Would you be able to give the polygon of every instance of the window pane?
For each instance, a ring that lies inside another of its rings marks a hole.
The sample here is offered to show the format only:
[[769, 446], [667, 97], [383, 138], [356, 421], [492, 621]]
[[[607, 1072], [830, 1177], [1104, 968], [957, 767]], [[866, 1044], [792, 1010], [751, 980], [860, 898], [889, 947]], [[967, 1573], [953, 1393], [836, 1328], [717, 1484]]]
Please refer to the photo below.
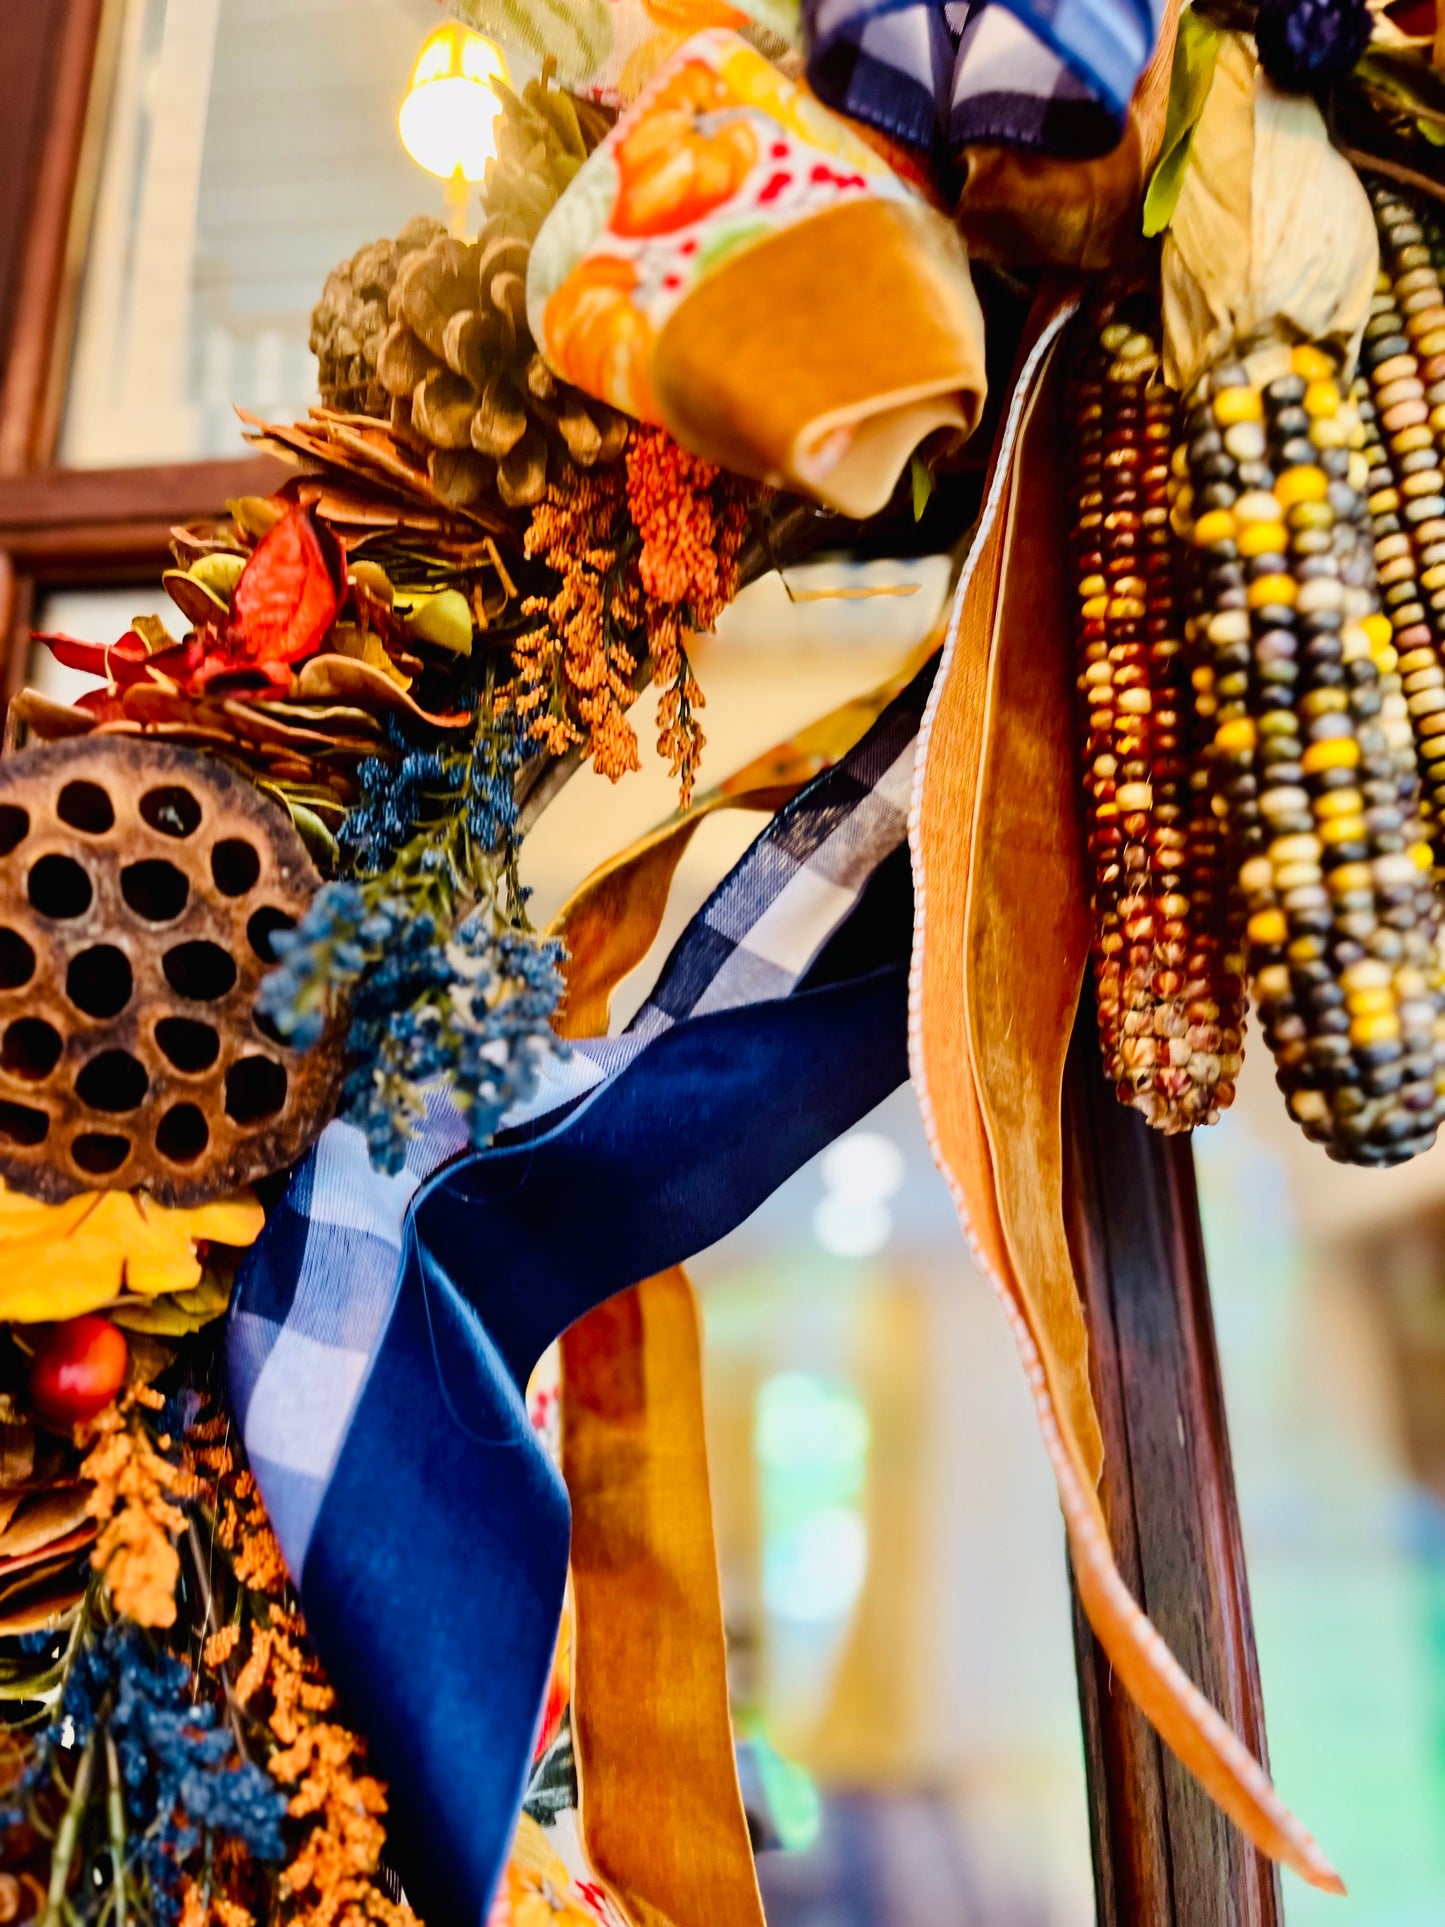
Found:
[[[1195, 1133], [1195, 1153], [1257, 1634], [1271, 1758], [1279, 1789], [1312, 1828], [1348, 1883], [1350, 1927], [1426, 1927], [1441, 1920], [1445, 1880], [1445, 1430], [1445, 1145], [1392, 1172], [1337, 1167], [1288, 1122], [1261, 1040], [1252, 1035], [1238, 1102], [1215, 1129]], [[1287, 1927], [1331, 1927], [1341, 1904], [1285, 1875]]]
[[1095, 1918], [1062, 1523], [1030, 1396], [1004, 1319], [964, 1248], [952, 1202], [932, 1163], [911, 1089], [904, 1088], [782, 1188], [740, 1229], [689, 1266], [702, 1307], [709, 1456], [735, 1712], [744, 1741], [744, 1787], [759, 1786], [784, 1850], [761, 1853], [757, 1867], [770, 1927], [906, 1927], [927, 1922], [994, 1927], [1089, 1927]]
[[108, 116], [99, 196], [87, 257], [60, 456], [73, 465], [111, 465], [237, 454], [244, 449], [232, 403], [284, 418], [302, 413], [315, 397], [315, 367], [307, 346], [310, 313], [330, 269], [369, 240], [394, 232], [417, 212], [445, 215], [444, 185], [409, 160], [396, 131], [397, 112], [419, 44], [440, 15], [435, 0], [124, 0], [120, 50]]

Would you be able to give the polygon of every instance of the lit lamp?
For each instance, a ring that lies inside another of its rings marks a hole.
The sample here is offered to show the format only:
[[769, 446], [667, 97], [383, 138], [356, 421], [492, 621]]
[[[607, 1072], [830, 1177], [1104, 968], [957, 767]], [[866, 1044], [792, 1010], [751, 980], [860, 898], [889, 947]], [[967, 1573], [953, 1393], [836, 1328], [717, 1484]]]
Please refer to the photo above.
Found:
[[436, 27], [421, 47], [398, 118], [400, 137], [410, 156], [426, 170], [445, 180], [453, 234], [465, 236], [469, 184], [483, 179], [487, 160], [495, 154], [494, 119], [501, 105], [490, 83], [508, 78], [503, 54], [492, 41], [456, 22]]

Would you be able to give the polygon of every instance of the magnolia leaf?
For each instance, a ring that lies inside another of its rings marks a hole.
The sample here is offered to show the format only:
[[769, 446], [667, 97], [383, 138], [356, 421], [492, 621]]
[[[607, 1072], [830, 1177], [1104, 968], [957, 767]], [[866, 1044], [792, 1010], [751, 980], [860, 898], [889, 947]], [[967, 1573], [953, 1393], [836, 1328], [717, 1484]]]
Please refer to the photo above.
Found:
[[336, 839], [323, 821], [312, 809], [290, 797], [282, 794], [290, 815], [309, 852], [327, 875], [334, 874], [339, 864], [339, 846]]
[[1445, 78], [1424, 53], [1398, 53], [1382, 49], [1373, 49], [1358, 63], [1354, 77], [1368, 92], [1417, 117], [1438, 121], [1445, 119]]
[[188, 572], [192, 579], [227, 605], [248, 559], [244, 555], [231, 551], [212, 551], [200, 557], [191, 564]]
[[140, 1192], [83, 1193], [55, 1205], [0, 1187], [0, 1318], [24, 1323], [68, 1319], [110, 1304], [124, 1292], [147, 1297], [195, 1288], [203, 1276], [199, 1242], [247, 1246], [258, 1236], [264, 1221], [259, 1204], [251, 1192], [191, 1209], [165, 1209]]
[[1222, 37], [1221, 31], [1189, 8], [1181, 15], [1176, 41], [1167, 116], [1162, 149], [1144, 198], [1143, 233], [1150, 237], [1160, 234], [1168, 225], [1177, 204], [1191, 156], [1194, 132], [1205, 106]]
[[470, 656], [473, 640], [473, 621], [471, 607], [466, 596], [458, 589], [446, 589], [419, 602], [406, 619], [407, 636], [457, 656]]
[[161, 618], [153, 615], [141, 615], [132, 620], [131, 631], [140, 638], [150, 656], [175, 647], [177, 642], [170, 634]]
[[209, 624], [215, 626], [224, 624], [228, 611], [228, 603], [195, 572], [169, 570], [162, 575], [162, 586], [171, 600], [191, 624], [198, 628]]
[[0, 1534], [0, 1560], [8, 1571], [17, 1569], [16, 1562], [37, 1553], [72, 1535], [88, 1521], [87, 1506], [90, 1489], [86, 1484], [74, 1482], [55, 1485], [24, 1500]]
[[[82, 1603], [87, 1588], [84, 1579], [76, 1577], [67, 1559], [55, 1573], [44, 1575], [42, 1584], [32, 1575], [0, 1594], [0, 1638], [56, 1628]], [[33, 1701], [63, 1686], [67, 1670], [66, 1656], [54, 1661], [45, 1654], [32, 1658], [28, 1655], [6, 1661], [0, 1668], [0, 1701]]]

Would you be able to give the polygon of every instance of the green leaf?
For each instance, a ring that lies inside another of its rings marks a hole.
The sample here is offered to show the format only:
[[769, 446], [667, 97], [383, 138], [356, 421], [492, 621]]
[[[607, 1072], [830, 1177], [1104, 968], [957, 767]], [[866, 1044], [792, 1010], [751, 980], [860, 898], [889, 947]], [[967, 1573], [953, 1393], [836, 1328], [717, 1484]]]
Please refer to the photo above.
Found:
[[921, 520], [935, 487], [935, 479], [932, 471], [922, 457], [915, 453], [911, 459], [911, 473], [912, 503], [915, 521]]
[[1428, 143], [1436, 147], [1445, 147], [1445, 126], [1429, 120], [1419, 119], [1416, 123], [1417, 130]]
[[327, 826], [315, 812], [289, 796], [284, 799], [293, 821], [309, 852], [327, 874], [332, 874], [339, 865], [339, 845]]
[[228, 1307], [230, 1298], [230, 1281], [209, 1270], [191, 1291], [162, 1295], [152, 1299], [129, 1298], [111, 1307], [108, 1314], [114, 1322], [130, 1330], [158, 1337], [179, 1337], [188, 1335], [222, 1315]]
[[1193, 135], [1207, 98], [1223, 33], [1189, 8], [1181, 14], [1172, 70], [1170, 94], [1163, 145], [1144, 199], [1143, 231], [1146, 236], [1157, 236], [1167, 227], [1177, 204], [1191, 155]]

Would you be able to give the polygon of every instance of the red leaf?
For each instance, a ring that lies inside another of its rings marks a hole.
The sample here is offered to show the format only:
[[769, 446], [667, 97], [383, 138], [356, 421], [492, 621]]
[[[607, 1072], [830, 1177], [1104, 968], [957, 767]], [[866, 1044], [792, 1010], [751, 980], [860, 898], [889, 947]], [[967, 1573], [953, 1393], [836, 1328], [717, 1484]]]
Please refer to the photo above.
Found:
[[231, 619], [227, 641], [235, 661], [296, 662], [315, 653], [334, 623], [346, 585], [345, 553], [339, 540], [317, 520], [314, 508], [300, 505], [291, 508], [257, 546], [237, 581], [231, 602]]
[[35, 633], [31, 639], [44, 644], [61, 664], [123, 685], [145, 678], [148, 653], [144, 640], [133, 631], [128, 632], [115, 644], [96, 643], [58, 634]]

